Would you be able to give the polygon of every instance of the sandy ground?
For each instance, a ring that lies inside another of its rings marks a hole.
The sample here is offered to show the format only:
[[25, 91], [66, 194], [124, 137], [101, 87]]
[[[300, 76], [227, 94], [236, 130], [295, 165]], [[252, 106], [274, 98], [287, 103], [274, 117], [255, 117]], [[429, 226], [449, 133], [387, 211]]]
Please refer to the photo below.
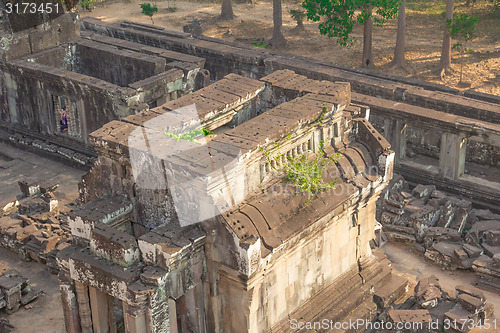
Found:
[[18, 311], [10, 315], [6, 315], [4, 312], [0, 313], [0, 318], [5, 317], [15, 327], [12, 333], [27, 333], [31, 332], [42, 333], [60, 333], [65, 332], [64, 320], [59, 289], [58, 277], [48, 272], [46, 265], [33, 261], [27, 262], [21, 261], [15, 253], [0, 247], [0, 259], [2, 263], [16, 269], [23, 276], [29, 280], [32, 287], [40, 289], [45, 293], [42, 296], [25, 306], [21, 306]]
[[[487, 14], [485, 8], [476, 10], [475, 15], [480, 15], [479, 29], [479, 37], [473, 40], [468, 47], [476, 50], [467, 56], [464, 71], [464, 86], [458, 86], [460, 68], [458, 54], [453, 52], [452, 73], [441, 80], [439, 73], [439, 62], [443, 32], [442, 31], [442, 16], [425, 8], [420, 11], [407, 9], [406, 52], [407, 61], [406, 70], [389, 68], [389, 64], [392, 59], [396, 36], [397, 20], [391, 20], [382, 27], [375, 27], [373, 38], [374, 48], [373, 52], [376, 69], [384, 72], [413, 77], [458, 88], [471, 88], [482, 92], [500, 95], [500, 10], [495, 14]], [[272, 0], [260, 1], [250, 4], [232, 4], [236, 18], [231, 21], [222, 21], [218, 19], [220, 12], [220, 4], [203, 2], [173, 0], [169, 1], [157, 1], [158, 13], [153, 16], [155, 25], [182, 32], [182, 26], [197, 18], [201, 21], [205, 35], [232, 41], [238, 41], [250, 45], [254, 42], [268, 42], [272, 34]], [[362, 47], [362, 25], [355, 28], [354, 35], [358, 40], [352, 47], [342, 47], [333, 40], [319, 34], [318, 23], [305, 21], [306, 32], [297, 32], [296, 24], [288, 13], [290, 9], [299, 9], [299, 4], [286, 1], [283, 4], [283, 31], [289, 43], [283, 51], [287, 53], [316, 58], [322, 60], [356, 66], [360, 66]], [[142, 14], [139, 5], [144, 0], [132, 0], [128, 2], [120, 2], [108, 4], [100, 4], [91, 12], [80, 12], [81, 16], [93, 16], [108, 22], [127, 20], [152, 24], [150, 18]], [[466, 11], [463, 5], [457, 4], [456, 11]], [[168, 6], [177, 8], [173, 13], [167, 10]]]

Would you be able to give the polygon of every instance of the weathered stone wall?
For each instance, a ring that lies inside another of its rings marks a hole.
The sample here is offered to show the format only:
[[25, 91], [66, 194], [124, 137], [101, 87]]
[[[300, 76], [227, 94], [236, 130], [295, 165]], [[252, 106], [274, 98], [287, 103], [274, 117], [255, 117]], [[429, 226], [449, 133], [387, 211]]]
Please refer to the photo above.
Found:
[[63, 69], [69, 71], [74, 71], [75, 65], [75, 57], [74, 59], [75, 47], [71, 44], [68, 44], [59, 46], [34, 54], [22, 58], [28, 61], [37, 63], [57, 68]]
[[[78, 14], [64, 14], [62, 15], [54, 13], [47, 15], [41, 13], [31, 14], [28, 13], [23, 15], [13, 14], [8, 15], [8, 22], [5, 23], [6, 30], [0, 32], [0, 59], [8, 60], [39, 52], [45, 50], [67, 43], [79, 38], [80, 32], [80, 28], [78, 24]], [[61, 9], [63, 5], [59, 3]]]
[[290, 69], [311, 79], [349, 82], [354, 92], [370, 95], [435, 109], [440, 111], [496, 123], [500, 123], [500, 112], [494, 98], [485, 98], [485, 102], [459, 95], [459, 91], [445, 86], [371, 71], [364, 69], [359, 69], [297, 56], [291, 56], [251, 47], [237, 43], [228, 43], [215, 38], [203, 37], [188, 40], [188, 34], [177, 33], [162, 29], [154, 29], [130, 22], [119, 24], [106, 23], [94, 18], [86, 18], [82, 21], [82, 29], [97, 32], [105, 35], [202, 57], [207, 59], [206, 68], [210, 70], [213, 79], [218, 79], [232, 72], [255, 78], [259, 78], [274, 71], [282, 69]]
[[[239, 332], [243, 326], [247, 332], [265, 332], [324, 288], [332, 283], [341, 275], [349, 270], [357, 267], [359, 258], [372, 255], [368, 243], [374, 236], [375, 222], [374, 218], [375, 200], [359, 205], [356, 210], [350, 209], [337, 214], [330, 213], [283, 244], [279, 250], [280, 255], [271, 255], [262, 261], [266, 263], [259, 269], [259, 273], [252, 276], [247, 280], [239, 278], [233, 270], [221, 269], [218, 273], [218, 291], [225, 296], [220, 302], [222, 317], [218, 318], [220, 327], [225, 327], [225, 330], [216, 330], [222, 332]], [[220, 256], [222, 244], [216, 241], [217, 247], [208, 247], [206, 252], [217, 251]], [[359, 224], [352, 223], [359, 220]]]
[[[88, 134], [111, 120], [131, 114], [130, 106], [133, 102], [133, 96], [137, 93], [132, 88], [123, 88], [73, 72], [66, 72], [57, 68], [22, 60], [16, 60], [0, 66], [3, 70], [0, 76], [0, 86], [4, 92], [1, 109], [1, 120], [6, 123], [15, 124], [31, 129], [37, 132], [55, 135], [59, 132], [58, 119], [60, 119], [57, 108], [54, 104], [54, 97], [62, 96], [76, 103], [78, 109], [81, 129], [81, 140], [86, 142]], [[68, 119], [69, 123], [75, 119]]]
[[201, 57], [206, 59], [206, 63], [205, 68], [209, 70], [213, 80], [218, 80], [230, 73], [234, 73], [253, 78], [259, 78], [272, 72], [264, 67], [263, 58], [264, 51], [248, 48], [244, 49], [219, 43], [214, 43], [196, 39], [187, 39], [191, 34], [168, 31], [162, 28], [148, 28], [147, 26], [128, 22], [116, 26], [103, 24], [100, 20], [90, 18], [82, 21], [82, 26], [91, 31], [96, 31], [105, 35], [155, 47]]
[[81, 40], [76, 43], [76, 51], [75, 55], [77, 63], [76, 72], [98, 78], [116, 85], [125, 87], [132, 83], [139, 81], [158, 74], [165, 71], [165, 67], [166, 63], [164, 59], [151, 55], [147, 55], [140, 53], [127, 50], [120, 50], [115, 47], [94, 42], [87, 40]]
[[[420, 126], [409, 123], [406, 129], [406, 155], [411, 157], [416, 154], [438, 159], [440, 158], [441, 141], [442, 137], [441, 132], [438, 128], [424, 128]], [[500, 147], [491, 145], [481, 142], [471, 140], [467, 140], [466, 161], [492, 167], [500, 167]], [[384, 123], [387, 118], [383, 115], [372, 111], [370, 121], [377, 130], [385, 135], [384, 130]]]

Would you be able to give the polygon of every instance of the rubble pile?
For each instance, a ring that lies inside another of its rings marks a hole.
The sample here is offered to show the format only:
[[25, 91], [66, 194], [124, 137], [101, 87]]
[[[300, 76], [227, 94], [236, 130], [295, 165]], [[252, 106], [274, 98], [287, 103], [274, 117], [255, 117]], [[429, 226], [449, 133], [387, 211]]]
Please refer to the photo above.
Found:
[[0, 216], [0, 245], [19, 254], [23, 260], [34, 260], [46, 264], [52, 269], [57, 270], [57, 266], [55, 258], [57, 252], [69, 245], [71, 238], [71, 231], [66, 217], [61, 215], [57, 199], [52, 192], [58, 185], [50, 185], [46, 186], [35, 183], [19, 182], [20, 187], [22, 194], [13, 207], [7, 213], [7, 215]]
[[25, 305], [38, 298], [42, 293], [42, 291], [31, 287], [29, 280], [20, 275], [19, 272], [0, 263], [0, 310], [4, 309], [8, 315], [18, 310], [21, 305]]
[[[477, 288], [460, 285], [456, 287], [454, 292], [448, 292], [440, 286], [439, 279], [435, 276], [430, 276], [420, 280], [416, 286], [413, 294], [402, 302], [383, 309], [382, 313], [378, 316], [378, 320], [395, 325], [402, 322], [407, 323], [422, 323], [422, 327], [399, 331], [404, 332], [467, 332], [476, 327], [486, 328], [490, 322], [494, 312], [494, 307], [491, 303], [487, 302], [483, 292]], [[394, 332], [390, 330], [380, 330], [377, 332]]]
[[471, 201], [448, 195], [436, 189], [434, 185], [419, 185], [411, 190], [404, 178], [396, 174], [377, 203], [377, 217], [383, 227], [384, 235], [390, 240], [411, 243], [424, 254], [427, 259], [437, 263], [447, 269], [472, 269], [484, 277], [480, 281], [481, 286], [500, 291], [500, 215], [494, 214], [489, 210], [473, 209]]

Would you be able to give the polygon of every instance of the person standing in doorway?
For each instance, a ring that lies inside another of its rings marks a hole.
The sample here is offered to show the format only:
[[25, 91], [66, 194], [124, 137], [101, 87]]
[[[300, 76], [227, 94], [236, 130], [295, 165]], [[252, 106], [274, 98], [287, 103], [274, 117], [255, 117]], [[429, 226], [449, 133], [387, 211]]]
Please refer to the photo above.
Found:
[[67, 116], [66, 107], [62, 107], [62, 110], [60, 110], [61, 117], [60, 124], [61, 125], [60, 128], [61, 131], [66, 131], [68, 128], [68, 121]]

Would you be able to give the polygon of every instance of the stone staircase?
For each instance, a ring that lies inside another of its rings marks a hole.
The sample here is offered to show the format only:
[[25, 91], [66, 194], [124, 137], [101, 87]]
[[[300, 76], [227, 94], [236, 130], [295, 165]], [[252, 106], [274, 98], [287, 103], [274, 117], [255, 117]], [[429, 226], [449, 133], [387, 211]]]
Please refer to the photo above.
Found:
[[374, 251], [374, 255], [360, 261], [359, 266], [346, 272], [333, 283], [320, 291], [299, 308], [294, 311], [286, 318], [270, 329], [268, 333], [295, 332], [309, 332], [307, 328], [299, 330], [293, 330], [290, 324], [290, 320], [294, 319], [298, 322], [322, 323], [325, 319], [329, 322], [328, 327], [315, 327], [316, 332], [363, 332], [366, 326], [352, 325], [348, 324], [364, 321], [363, 323], [372, 321], [378, 311], [376, 300], [385, 306], [390, 304], [400, 297], [407, 291], [408, 281], [401, 277], [392, 273], [391, 264], [382, 251]]

